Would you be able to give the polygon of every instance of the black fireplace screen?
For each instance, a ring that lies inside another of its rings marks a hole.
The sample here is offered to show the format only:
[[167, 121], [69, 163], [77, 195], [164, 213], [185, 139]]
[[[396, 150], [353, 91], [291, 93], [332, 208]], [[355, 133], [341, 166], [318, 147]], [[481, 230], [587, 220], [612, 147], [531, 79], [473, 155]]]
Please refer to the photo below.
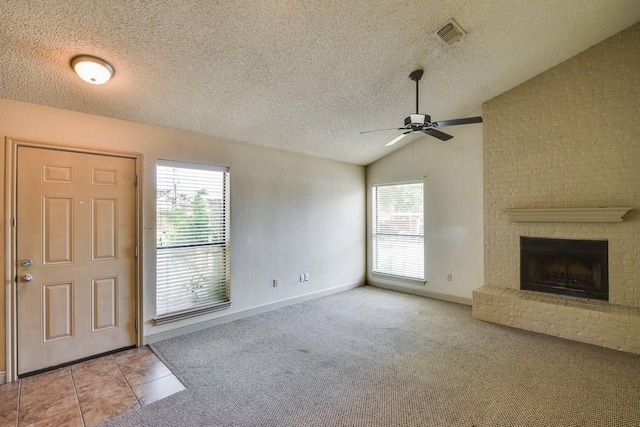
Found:
[[521, 257], [521, 289], [568, 295], [581, 297], [608, 300], [608, 242], [596, 240], [573, 240], [520, 237]]

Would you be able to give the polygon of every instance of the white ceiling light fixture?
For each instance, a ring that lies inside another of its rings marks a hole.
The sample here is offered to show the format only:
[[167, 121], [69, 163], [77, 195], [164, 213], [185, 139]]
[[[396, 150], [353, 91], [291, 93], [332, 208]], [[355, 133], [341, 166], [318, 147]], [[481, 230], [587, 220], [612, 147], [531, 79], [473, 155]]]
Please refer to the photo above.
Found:
[[85, 55], [81, 55], [74, 57], [71, 61], [71, 66], [79, 77], [88, 83], [98, 85], [108, 82], [114, 74], [113, 66], [101, 59], [93, 56]]

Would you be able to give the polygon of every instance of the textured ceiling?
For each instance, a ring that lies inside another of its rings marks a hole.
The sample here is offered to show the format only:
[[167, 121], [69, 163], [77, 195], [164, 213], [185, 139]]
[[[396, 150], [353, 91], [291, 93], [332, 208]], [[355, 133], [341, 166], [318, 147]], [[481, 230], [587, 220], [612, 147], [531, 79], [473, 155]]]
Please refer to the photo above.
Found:
[[[117, 0], [55, 1], [0, 1], [0, 97], [179, 129], [365, 165], [391, 152], [384, 144], [395, 136], [394, 132], [360, 135], [359, 131], [398, 126], [414, 108], [414, 85], [406, 76], [415, 68], [425, 68], [420, 95], [421, 110], [437, 120], [461, 117], [482, 103], [640, 20], [639, 0], [420, 0], [369, 0], [161, 1]], [[91, 54], [111, 61], [116, 71], [114, 79], [104, 86], [90, 86], [76, 77], [68, 63], [76, 54]], [[452, 16], [469, 34], [454, 46], [444, 45], [433, 33]], [[438, 144], [443, 142], [424, 136], [424, 143]]]

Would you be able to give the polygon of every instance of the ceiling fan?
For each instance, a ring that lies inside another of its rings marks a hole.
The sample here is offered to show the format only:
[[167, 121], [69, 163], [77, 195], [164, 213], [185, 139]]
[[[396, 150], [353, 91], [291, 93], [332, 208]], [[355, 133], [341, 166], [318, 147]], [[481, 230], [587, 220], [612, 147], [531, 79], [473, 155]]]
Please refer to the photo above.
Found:
[[390, 146], [398, 142], [410, 134], [419, 133], [424, 133], [444, 141], [454, 138], [453, 136], [438, 130], [436, 128], [467, 124], [480, 123], [484, 120], [480, 116], [431, 122], [431, 116], [424, 114], [419, 114], [419, 84], [424, 72], [422, 69], [418, 69], [409, 74], [409, 79], [416, 82], [416, 114], [411, 114], [404, 119], [404, 127], [384, 129], [360, 132], [360, 134], [394, 130], [406, 131], [385, 145]]

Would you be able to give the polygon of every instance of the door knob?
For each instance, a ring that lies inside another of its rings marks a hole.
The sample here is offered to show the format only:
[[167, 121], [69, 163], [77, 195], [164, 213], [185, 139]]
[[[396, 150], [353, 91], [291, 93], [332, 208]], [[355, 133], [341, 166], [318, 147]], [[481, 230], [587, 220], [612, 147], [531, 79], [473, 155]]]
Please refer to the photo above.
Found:
[[30, 259], [23, 259], [21, 262], [22, 267], [28, 267], [32, 265], [32, 260]]
[[22, 282], [31, 282], [33, 280], [33, 276], [30, 274], [26, 274], [22, 276], [21, 279]]

